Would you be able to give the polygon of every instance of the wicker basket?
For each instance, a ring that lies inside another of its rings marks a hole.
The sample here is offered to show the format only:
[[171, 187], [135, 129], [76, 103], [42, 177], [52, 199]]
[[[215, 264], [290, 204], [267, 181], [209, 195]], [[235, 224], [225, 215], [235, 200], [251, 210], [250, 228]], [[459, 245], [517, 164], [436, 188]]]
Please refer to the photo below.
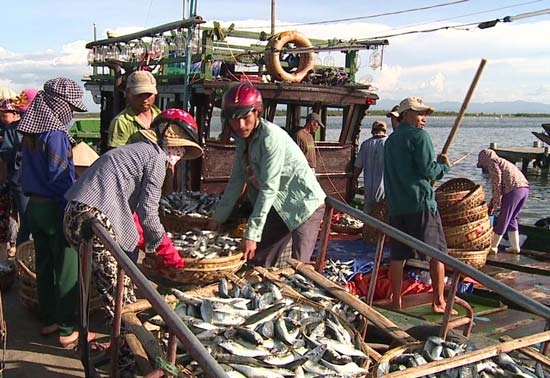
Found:
[[448, 251], [449, 255], [477, 269], [480, 269], [484, 267], [486, 263], [488, 253], [488, 249], [478, 250], [454, 249], [449, 249]]
[[331, 226], [331, 231], [333, 232], [347, 234], [357, 234], [361, 233], [363, 226], [356, 227], [354, 226], [338, 224], [339, 223], [332, 223]]
[[160, 257], [154, 254], [148, 255], [143, 259], [142, 268], [145, 274], [152, 275], [157, 275], [177, 283], [186, 284], [203, 284], [215, 282], [224, 277], [226, 273], [235, 273], [242, 267], [245, 262], [242, 252], [231, 256], [207, 259], [185, 259], [185, 267], [181, 269], [160, 267]]
[[160, 220], [164, 227], [166, 231], [174, 233], [183, 233], [194, 229], [198, 229], [203, 230], [207, 229], [210, 218], [208, 217], [191, 216], [187, 215], [182, 216], [178, 216], [171, 214], [160, 214]]
[[[376, 245], [378, 241], [380, 234], [378, 230], [371, 226], [365, 223], [362, 231], [363, 241], [367, 244]], [[369, 215], [385, 223], [389, 223], [389, 213], [385, 202], [375, 204]]]
[[466, 243], [472, 242], [490, 232], [492, 228], [489, 217], [487, 217], [480, 220], [457, 226], [443, 227], [444, 232], [448, 247], [451, 248], [465, 248], [462, 246]]
[[472, 251], [479, 251], [484, 249], [488, 249], [491, 245], [491, 240], [493, 237], [493, 230], [491, 229], [484, 234], [475, 239], [463, 242], [455, 246], [447, 245], [448, 248], [455, 248], [466, 249]]
[[389, 350], [385, 353], [382, 356], [374, 366], [372, 372], [372, 377], [376, 378], [380, 377], [384, 377], [390, 374], [389, 367], [390, 361], [399, 356], [406, 353], [413, 353], [418, 352], [423, 348], [423, 343], [418, 342], [416, 343], [412, 343], [400, 346]]
[[466, 224], [480, 220], [488, 217], [488, 207], [486, 203], [484, 203], [479, 206], [461, 210], [453, 212], [449, 212], [448, 209], [440, 212], [441, 220], [444, 227], [455, 226]]
[[435, 192], [436, 201], [441, 212], [455, 212], [460, 210], [478, 206], [482, 204], [485, 200], [485, 193], [482, 186], [476, 184], [471, 180], [464, 178], [457, 178], [448, 181], [440, 186]]
[[[37, 313], [39, 308], [38, 303], [35, 267], [35, 260], [34, 241], [27, 241], [17, 246], [17, 248], [15, 260], [17, 268], [17, 276], [20, 281], [19, 293], [21, 301], [30, 310]], [[90, 303], [90, 310], [97, 310], [104, 304], [98, 292], [93, 280], [92, 279]]]

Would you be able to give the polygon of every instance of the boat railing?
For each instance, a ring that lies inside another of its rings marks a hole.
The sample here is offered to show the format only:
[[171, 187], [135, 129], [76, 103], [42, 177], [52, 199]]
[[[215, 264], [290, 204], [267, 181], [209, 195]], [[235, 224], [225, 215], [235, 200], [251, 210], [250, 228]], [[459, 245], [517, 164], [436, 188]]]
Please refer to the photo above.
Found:
[[471, 278], [493, 291], [528, 311], [545, 319], [549, 324], [550, 320], [550, 309], [543, 304], [519, 292], [461, 261], [447, 254], [443, 253], [437, 249], [365, 213], [331, 197], [327, 197], [325, 215], [320, 239], [321, 243], [320, 251], [317, 255], [316, 270], [319, 272], [323, 272], [328, 244], [328, 236], [330, 232], [330, 221], [334, 210], [348, 214], [375, 228], [388, 237], [396, 240], [413, 248], [420, 253], [430, 258], [436, 259], [460, 274]]
[[[204, 370], [204, 374], [208, 377], [228, 377], [223, 369], [174, 311], [135, 264], [113, 239], [104, 227], [96, 219], [92, 219], [88, 226], [88, 239], [81, 242], [79, 248], [80, 256], [79, 277], [81, 298], [88, 298], [91, 281], [92, 236], [97, 236], [118, 262], [118, 274], [116, 292], [115, 312], [111, 340], [111, 368], [110, 377], [118, 376], [117, 365], [123, 313], [123, 295], [125, 274], [129, 276], [132, 281], [140, 290], [156, 312], [163, 319], [170, 331], [170, 344], [174, 350], [171, 355], [175, 357], [175, 349], [176, 345], [174, 337], [180, 340], [190, 354]], [[89, 357], [89, 346], [84, 335], [88, 333], [89, 316], [86, 300], [81, 300], [80, 323], [80, 344], [81, 358], [87, 378], [96, 376], [95, 368], [91, 365]], [[150, 376], [161, 376], [157, 370], [155, 375], [153, 371]]]

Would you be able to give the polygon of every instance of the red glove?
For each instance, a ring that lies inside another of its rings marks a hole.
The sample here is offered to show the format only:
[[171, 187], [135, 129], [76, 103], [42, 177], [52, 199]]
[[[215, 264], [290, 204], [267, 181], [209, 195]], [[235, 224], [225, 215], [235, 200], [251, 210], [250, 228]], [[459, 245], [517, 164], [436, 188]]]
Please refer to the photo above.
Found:
[[183, 268], [185, 264], [183, 259], [173, 245], [171, 239], [165, 233], [161, 243], [156, 250], [158, 256], [162, 258], [162, 267], [166, 267]]
[[[173, 245], [171, 239], [165, 233], [160, 245], [156, 249], [157, 255], [162, 258], [162, 267], [166, 267], [183, 268], [185, 264], [183, 259]], [[133, 213], [133, 220], [136, 226], [138, 232], [139, 238], [137, 246], [140, 250], [145, 250], [146, 246], [146, 242], [144, 238], [144, 232], [139, 220], [137, 213]]]

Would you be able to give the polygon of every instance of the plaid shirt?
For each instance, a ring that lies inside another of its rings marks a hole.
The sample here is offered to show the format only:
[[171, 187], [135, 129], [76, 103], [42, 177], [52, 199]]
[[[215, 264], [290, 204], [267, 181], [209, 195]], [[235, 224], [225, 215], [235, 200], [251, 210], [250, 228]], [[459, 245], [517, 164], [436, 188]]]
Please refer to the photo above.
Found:
[[97, 209], [107, 216], [112, 224], [119, 244], [124, 251], [134, 251], [138, 241], [138, 233], [133, 221], [133, 211], [137, 212], [144, 230], [144, 236], [147, 243], [146, 250], [153, 250], [159, 245], [165, 232], [164, 228], [160, 222], [158, 210], [163, 182], [165, 177], [167, 160], [166, 155], [157, 145], [150, 142], [137, 142], [110, 150], [93, 163], [66, 193], [65, 198], [69, 201], [76, 201]]

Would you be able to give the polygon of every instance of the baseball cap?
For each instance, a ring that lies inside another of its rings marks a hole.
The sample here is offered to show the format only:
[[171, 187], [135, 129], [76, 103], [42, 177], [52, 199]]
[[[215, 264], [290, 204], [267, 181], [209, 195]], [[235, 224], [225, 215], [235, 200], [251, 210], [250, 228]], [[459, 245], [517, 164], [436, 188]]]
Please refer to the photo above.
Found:
[[386, 132], [387, 130], [387, 126], [385, 122], [381, 121], [374, 121], [372, 125], [371, 132], [373, 133], [377, 131], [381, 131]]
[[424, 104], [423, 100], [420, 98], [412, 96], [414, 97], [409, 97], [401, 101], [399, 105], [399, 113], [401, 114], [407, 110], [411, 110], [421, 112], [426, 112], [427, 115], [432, 114], [435, 110], [434, 108]]
[[127, 79], [126, 84], [126, 89], [130, 94], [135, 95], [146, 93], [151, 93], [156, 95], [158, 92], [156, 86], [157, 85], [156, 80], [150, 72], [146, 71], [135, 71], [130, 74]]
[[399, 105], [395, 105], [391, 110], [391, 111], [386, 114], [386, 117], [390, 118], [393, 117], [395, 118], [399, 118]]
[[320, 117], [318, 113], [312, 112], [313, 113], [309, 113], [306, 118], [306, 122], [312, 121], [313, 120], [318, 122], [319, 126], [325, 128], [325, 125], [321, 122]]

